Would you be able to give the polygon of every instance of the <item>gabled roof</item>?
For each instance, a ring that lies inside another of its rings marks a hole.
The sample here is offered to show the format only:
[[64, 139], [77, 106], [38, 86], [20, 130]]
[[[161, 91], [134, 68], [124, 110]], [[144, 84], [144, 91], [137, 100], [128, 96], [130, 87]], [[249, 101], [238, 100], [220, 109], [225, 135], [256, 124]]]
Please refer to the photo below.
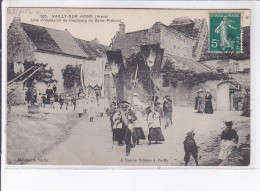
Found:
[[53, 52], [58, 53], [63, 53], [59, 46], [58, 45], [50, 35], [45, 27], [38, 26], [24, 23], [21, 23], [21, 25], [23, 29], [32, 42], [36, 47], [36, 48], [40, 50]]
[[101, 57], [105, 56], [105, 54], [108, 49], [108, 47], [100, 44], [93, 41], [88, 41], [76, 38], [73, 39], [78, 43], [78, 44], [83, 51], [87, 54], [94, 58], [97, 57]]
[[67, 31], [63, 31], [59, 30], [46, 28], [48, 32], [61, 49], [65, 54], [75, 55], [78, 56], [84, 57], [88, 57], [91, 55], [88, 55], [82, 50], [81, 49], [75, 41], [71, 34]]
[[[145, 39], [148, 31], [150, 29], [147, 29], [143, 30], [126, 33], [122, 33], [124, 34], [118, 32], [115, 37], [114, 41], [112, 43], [112, 50], [121, 50], [122, 52], [123, 57], [128, 57], [132, 52], [134, 47], [137, 47], [141, 45], [143, 39]], [[186, 20], [185, 19], [185, 23], [180, 22], [176, 23], [174, 22], [170, 25], [168, 26], [160, 22], [155, 23], [152, 27], [152, 29], [155, 25], [159, 25], [159, 27], [162, 27], [169, 31], [169, 32], [178, 34], [183, 35], [188, 38], [194, 39], [198, 36], [199, 28], [195, 28], [195, 22], [189, 19], [189, 20], [188, 24]]]
[[123, 57], [127, 57], [131, 54], [132, 48], [141, 44], [143, 38], [145, 37], [148, 30], [148, 29], [144, 30], [143, 30], [132, 32], [121, 34], [119, 33], [117, 34], [113, 43], [113, 50], [121, 50], [122, 52]]
[[107, 49], [107, 47], [98, 43], [90, 41], [87, 41], [75, 38], [66, 30], [65, 31], [53, 29], [49, 28], [25, 23], [21, 23], [21, 25], [23, 29], [34, 45], [36, 46], [37, 50], [48, 52], [51, 52], [61, 54], [69, 55], [78, 57], [89, 58], [93, 58], [105, 56], [105, 52]]

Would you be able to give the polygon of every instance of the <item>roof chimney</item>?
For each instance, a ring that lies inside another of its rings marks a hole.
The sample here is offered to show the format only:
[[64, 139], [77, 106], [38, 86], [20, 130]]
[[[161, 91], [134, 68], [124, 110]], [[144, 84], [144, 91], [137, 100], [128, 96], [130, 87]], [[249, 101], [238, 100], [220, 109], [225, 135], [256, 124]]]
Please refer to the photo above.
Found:
[[124, 34], [125, 32], [125, 26], [124, 22], [121, 22], [119, 25], [119, 30], [120, 34]]
[[99, 44], [99, 42], [98, 38], [96, 38], [90, 41], [93, 42], [97, 44]]

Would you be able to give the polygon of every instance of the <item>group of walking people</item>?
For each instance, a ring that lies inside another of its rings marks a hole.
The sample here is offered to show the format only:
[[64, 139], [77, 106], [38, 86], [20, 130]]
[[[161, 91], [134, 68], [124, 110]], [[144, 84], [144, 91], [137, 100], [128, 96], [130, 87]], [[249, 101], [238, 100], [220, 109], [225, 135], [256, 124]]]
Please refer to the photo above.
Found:
[[88, 95], [87, 95], [82, 91], [84, 90], [79, 90], [79, 91], [73, 102], [75, 112], [78, 114], [79, 118], [80, 118], [85, 114], [89, 117], [90, 121], [90, 122], [94, 122], [94, 120], [97, 116], [102, 117], [103, 117], [106, 110], [109, 106], [107, 99], [104, 97], [99, 97], [99, 99], [94, 91]]
[[123, 101], [118, 103], [112, 102], [108, 111], [108, 115], [110, 116], [111, 128], [112, 128], [113, 146], [116, 141], [120, 147], [125, 144], [126, 148], [126, 156], [130, 155], [130, 150], [141, 142], [138, 141], [148, 139], [148, 145], [152, 145], [152, 142], [156, 143], [164, 141], [165, 139], [162, 132], [163, 122], [165, 120], [165, 128], [169, 127], [170, 124], [172, 124], [172, 104], [169, 96], [166, 96], [162, 109], [160, 102], [157, 101], [150, 106], [146, 108], [142, 108], [138, 105], [131, 105], [128, 101]]

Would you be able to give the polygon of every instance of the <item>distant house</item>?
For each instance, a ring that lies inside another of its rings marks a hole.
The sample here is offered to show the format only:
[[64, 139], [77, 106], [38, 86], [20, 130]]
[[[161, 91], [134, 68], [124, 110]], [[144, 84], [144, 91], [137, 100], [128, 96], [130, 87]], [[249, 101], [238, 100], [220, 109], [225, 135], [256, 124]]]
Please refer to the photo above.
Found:
[[70, 64], [72, 65], [81, 64], [90, 60], [95, 60], [99, 62], [106, 60], [105, 54], [107, 47], [98, 43], [97, 40], [93, 41], [87, 41], [75, 38], [70, 34], [68, 30], [64, 31], [30, 24], [23, 23], [19, 17], [15, 17], [8, 30], [7, 45], [7, 53], [8, 64], [24, 63], [26, 61], [34, 61], [37, 63], [47, 63], [49, 68], [52, 68], [54, 73], [54, 77], [57, 81], [57, 87], [58, 91], [63, 91], [63, 79], [61, 70], [67, 65]]

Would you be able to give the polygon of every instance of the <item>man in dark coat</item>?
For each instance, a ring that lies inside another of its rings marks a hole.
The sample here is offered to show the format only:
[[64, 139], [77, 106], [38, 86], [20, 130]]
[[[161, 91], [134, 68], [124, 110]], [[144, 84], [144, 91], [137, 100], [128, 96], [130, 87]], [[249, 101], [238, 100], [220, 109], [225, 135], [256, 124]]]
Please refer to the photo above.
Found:
[[128, 102], [123, 102], [123, 107], [120, 111], [122, 119], [122, 128], [124, 132], [125, 138], [124, 143], [125, 141], [126, 147], [126, 156], [129, 156], [130, 154], [130, 152], [133, 147], [133, 139], [132, 141], [133, 129], [134, 125], [133, 124], [136, 119], [137, 119], [133, 111], [130, 109], [129, 104]]
[[213, 113], [212, 98], [212, 93], [211, 95], [210, 90], [205, 91], [207, 92], [207, 93], [205, 97], [205, 113], [212, 114]]

